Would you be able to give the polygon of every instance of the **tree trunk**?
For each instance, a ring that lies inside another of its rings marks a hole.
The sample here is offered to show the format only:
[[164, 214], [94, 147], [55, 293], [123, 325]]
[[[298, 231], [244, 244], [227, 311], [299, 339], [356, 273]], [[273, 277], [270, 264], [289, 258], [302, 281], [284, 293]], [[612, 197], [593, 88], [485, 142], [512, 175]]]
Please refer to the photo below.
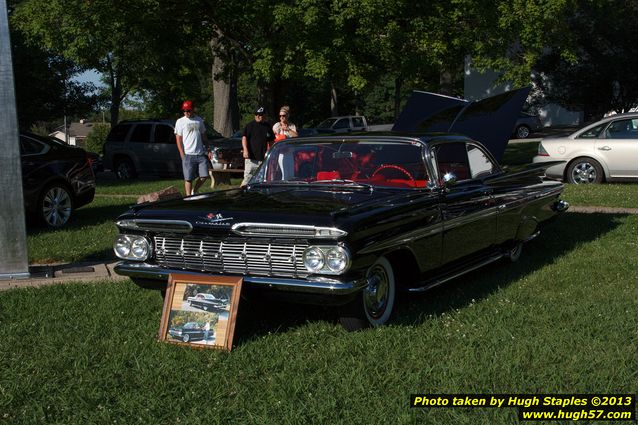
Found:
[[213, 127], [225, 137], [230, 137], [239, 126], [239, 116], [237, 100], [237, 78], [234, 65], [227, 63], [228, 58], [224, 47], [221, 43], [222, 33], [218, 29], [210, 42], [213, 59], [211, 74], [213, 89], [213, 100], [214, 104], [213, 121]]
[[121, 96], [122, 94], [120, 85], [117, 82], [111, 86], [111, 99], [110, 112], [111, 126], [115, 126], [119, 120], [119, 110], [121, 102]]
[[444, 69], [440, 71], [440, 93], [446, 95], [451, 96], [453, 95], [452, 78], [452, 73], [449, 69]]
[[330, 98], [330, 102], [331, 116], [338, 116], [338, 106], [337, 91], [333, 81], [331, 83]]
[[403, 79], [402, 76], [399, 76], [395, 78], [394, 98], [394, 120], [396, 121], [401, 111], [401, 92]]

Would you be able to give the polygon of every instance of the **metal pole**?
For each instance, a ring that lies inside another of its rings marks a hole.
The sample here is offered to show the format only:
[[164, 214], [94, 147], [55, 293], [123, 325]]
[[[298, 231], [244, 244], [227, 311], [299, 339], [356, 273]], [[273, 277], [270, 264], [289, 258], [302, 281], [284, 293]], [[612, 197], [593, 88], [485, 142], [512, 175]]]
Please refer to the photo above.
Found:
[[21, 279], [29, 277], [25, 219], [24, 210], [19, 139], [15, 98], [8, 16], [6, 0], [0, 0], [0, 192], [3, 200], [0, 212], [0, 279]]

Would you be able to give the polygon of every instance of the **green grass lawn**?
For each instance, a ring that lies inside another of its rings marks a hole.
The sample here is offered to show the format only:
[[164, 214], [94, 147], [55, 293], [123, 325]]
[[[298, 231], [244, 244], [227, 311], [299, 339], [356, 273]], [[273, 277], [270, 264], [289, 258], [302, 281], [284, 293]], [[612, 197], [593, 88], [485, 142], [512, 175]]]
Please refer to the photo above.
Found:
[[409, 409], [408, 400], [412, 393], [635, 393], [638, 386], [638, 265], [637, 244], [638, 216], [572, 213], [559, 216], [537, 239], [527, 244], [519, 263], [500, 262], [401, 303], [393, 326], [350, 334], [339, 328], [330, 309], [272, 303], [261, 300], [241, 301], [234, 350], [230, 353], [193, 349], [156, 342], [162, 303], [159, 293], [138, 289], [130, 282], [58, 285], [39, 289], [23, 289], [0, 292], [0, 423], [45, 424], [151, 423], [326, 424], [518, 424], [516, 409], [459, 408]]

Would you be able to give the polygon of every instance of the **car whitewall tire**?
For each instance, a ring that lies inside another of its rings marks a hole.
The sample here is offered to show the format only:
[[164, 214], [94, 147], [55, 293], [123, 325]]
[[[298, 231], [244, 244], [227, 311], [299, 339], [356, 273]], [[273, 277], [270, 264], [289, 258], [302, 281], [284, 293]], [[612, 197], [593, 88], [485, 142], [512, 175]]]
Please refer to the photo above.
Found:
[[394, 309], [396, 294], [396, 285], [393, 270], [391, 264], [385, 257], [381, 257], [368, 269], [367, 276], [369, 284], [363, 291], [363, 307], [366, 318], [370, 325], [375, 327], [384, 325], [389, 321]]

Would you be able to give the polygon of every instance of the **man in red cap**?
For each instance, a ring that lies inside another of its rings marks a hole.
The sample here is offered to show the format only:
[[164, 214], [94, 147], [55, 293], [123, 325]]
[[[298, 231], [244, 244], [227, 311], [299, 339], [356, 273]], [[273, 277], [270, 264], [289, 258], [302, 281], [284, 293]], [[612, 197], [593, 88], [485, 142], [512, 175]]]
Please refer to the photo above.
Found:
[[[206, 129], [202, 118], [194, 114], [192, 101], [188, 100], [183, 102], [182, 109], [184, 116], [177, 120], [175, 126], [176, 142], [182, 161], [186, 196], [194, 195], [204, 182], [208, 175], [209, 159], [207, 153], [208, 148], [203, 145], [208, 145], [208, 140], [206, 134]], [[196, 179], [194, 188], [191, 182]]]

